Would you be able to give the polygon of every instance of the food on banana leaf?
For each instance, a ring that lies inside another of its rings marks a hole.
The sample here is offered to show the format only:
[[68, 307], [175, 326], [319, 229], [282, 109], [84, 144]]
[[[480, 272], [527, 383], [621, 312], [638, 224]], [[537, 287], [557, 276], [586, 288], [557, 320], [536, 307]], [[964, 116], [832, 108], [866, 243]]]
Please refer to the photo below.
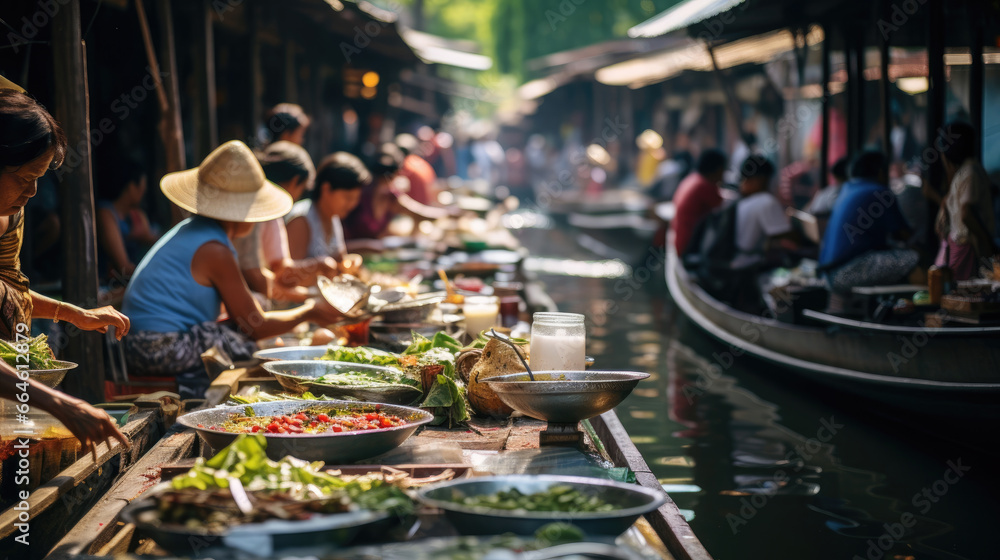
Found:
[[[502, 401], [484, 380], [497, 376], [527, 371], [513, 348], [497, 339], [493, 338], [486, 344], [478, 361], [469, 374], [469, 400], [474, 410], [480, 414], [496, 418], [504, 418], [509, 417], [513, 410]], [[525, 347], [520, 347], [526, 358], [528, 353]]]
[[[333, 513], [362, 510], [385, 511], [401, 517], [411, 515], [415, 510], [413, 502], [402, 489], [387, 482], [378, 475], [359, 477], [350, 480], [322, 471], [323, 462], [307, 462], [289, 456], [275, 462], [266, 457], [266, 439], [260, 434], [240, 435], [234, 442], [209, 459], [200, 458], [193, 468], [165, 484], [164, 489], [155, 493], [161, 522], [181, 525], [216, 532], [231, 526], [274, 519], [306, 519], [318, 513]], [[251, 513], [241, 513], [229, 489], [233, 479], [240, 482], [253, 506]]]

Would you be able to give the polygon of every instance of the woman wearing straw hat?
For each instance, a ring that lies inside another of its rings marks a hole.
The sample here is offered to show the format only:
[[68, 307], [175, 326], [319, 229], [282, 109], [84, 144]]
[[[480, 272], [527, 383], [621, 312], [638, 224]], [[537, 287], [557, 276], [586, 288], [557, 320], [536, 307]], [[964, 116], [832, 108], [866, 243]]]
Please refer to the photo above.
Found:
[[[287, 213], [292, 205], [291, 197], [281, 188], [267, 180], [261, 167], [251, 150], [242, 142], [230, 141], [217, 148], [196, 168], [166, 175], [161, 181], [161, 189], [171, 201], [194, 215], [173, 228], [155, 245], [138, 266], [125, 293], [123, 310], [132, 318], [133, 335], [126, 339], [126, 364], [138, 375], [177, 376], [179, 390], [184, 397], [200, 396], [209, 383], [199, 355], [216, 345], [236, 360], [249, 358], [256, 346], [254, 341], [286, 333], [302, 322], [331, 323], [343, 318], [325, 301], [310, 300], [300, 307], [284, 311], [264, 312], [254, 298], [241, 273], [232, 241], [250, 233], [256, 223], [275, 219]], [[225, 324], [217, 321], [223, 303], [230, 320]]]

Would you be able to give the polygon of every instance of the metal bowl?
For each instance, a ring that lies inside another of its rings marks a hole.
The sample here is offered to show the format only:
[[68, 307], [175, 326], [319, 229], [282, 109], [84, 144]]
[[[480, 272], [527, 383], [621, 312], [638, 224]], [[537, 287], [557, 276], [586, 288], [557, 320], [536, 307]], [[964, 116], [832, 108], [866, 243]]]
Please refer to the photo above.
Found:
[[[655, 510], [666, 502], [666, 494], [637, 485], [601, 479], [552, 475], [513, 475], [507, 476], [477, 477], [444, 482], [420, 489], [417, 493], [417, 499], [424, 504], [444, 510], [446, 516], [460, 533], [476, 535], [497, 534], [508, 532], [523, 535], [531, 535], [543, 525], [554, 522], [570, 522], [589, 535], [618, 535], [625, 531], [642, 515]], [[522, 510], [502, 510], [462, 505], [456, 501], [465, 497], [494, 494], [500, 491], [515, 489], [526, 494], [541, 492], [555, 485], [569, 486], [588, 496], [594, 496], [621, 509], [608, 512], [534, 512]]]
[[337, 346], [291, 346], [287, 347], [278, 347], [260, 350], [254, 353], [253, 357], [265, 362], [292, 360], [319, 360], [326, 352], [328, 348], [337, 348]]
[[160, 523], [157, 502], [151, 498], [145, 498], [128, 504], [121, 512], [122, 519], [127, 523], [133, 523], [140, 533], [150, 538], [167, 552], [183, 556], [192, 555], [201, 556], [224, 547], [260, 556], [270, 555], [274, 551], [318, 547], [343, 546], [351, 542], [365, 527], [383, 521], [388, 517], [389, 513], [364, 510], [339, 514], [315, 515], [309, 519], [292, 521], [275, 519], [263, 522], [236, 526], [220, 532], [214, 532], [173, 524]]
[[[380, 412], [401, 417], [408, 422], [403, 426], [374, 430], [313, 434], [263, 434], [267, 440], [267, 456], [277, 461], [287, 455], [310, 461], [323, 461], [330, 464], [345, 464], [380, 455], [399, 446], [421, 426], [433, 420], [433, 415], [420, 409], [389, 404], [379, 404]], [[344, 401], [280, 401], [248, 405], [219, 407], [192, 412], [178, 418], [177, 422], [189, 428], [195, 429], [216, 452], [234, 441], [239, 434], [222, 432], [198, 426], [215, 426], [227, 421], [232, 413], [243, 414], [247, 408], [252, 408], [256, 415], [269, 415], [294, 414], [310, 408], [328, 408], [352, 412], [372, 412], [376, 404]]]
[[413, 343], [413, 332], [431, 338], [438, 332], [446, 330], [446, 325], [442, 323], [421, 323], [404, 324], [373, 322], [369, 328], [369, 332], [372, 347], [378, 347], [395, 352], [401, 352]]
[[649, 377], [649, 373], [610, 371], [543, 371], [533, 373], [536, 381], [531, 381], [527, 373], [510, 374], [484, 379], [503, 402], [512, 408], [534, 418], [556, 423], [573, 423], [596, 416], [614, 408], [626, 398], [640, 381]]
[[285, 389], [296, 394], [300, 394], [308, 391], [314, 394], [334, 397], [355, 399], [368, 402], [382, 402], [405, 405], [413, 403], [422, 396], [422, 390], [418, 387], [402, 384], [368, 385], [335, 385], [318, 383], [315, 380], [325, 375], [342, 372], [357, 371], [401, 375], [400, 371], [394, 368], [364, 364], [319, 360], [291, 360], [264, 363], [263, 368], [274, 376]]
[[27, 370], [30, 378], [51, 388], [55, 388], [64, 378], [69, 370], [76, 368], [78, 364], [72, 362], [53, 360], [50, 362], [57, 367], [52, 369], [40, 370]]
[[419, 323], [425, 320], [433, 311], [445, 298], [439, 295], [430, 295], [411, 300], [388, 304], [378, 309], [377, 313], [381, 315], [384, 323]]

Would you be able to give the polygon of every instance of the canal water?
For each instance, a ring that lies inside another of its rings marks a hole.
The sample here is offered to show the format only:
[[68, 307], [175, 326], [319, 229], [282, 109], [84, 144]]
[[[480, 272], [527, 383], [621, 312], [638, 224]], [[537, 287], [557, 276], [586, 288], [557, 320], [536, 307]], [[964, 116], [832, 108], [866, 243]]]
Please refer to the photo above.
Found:
[[[907, 418], [886, 419], [885, 413], [815, 385], [805, 384], [747, 356], [733, 357], [676, 311], [667, 294], [658, 257], [635, 238], [601, 239], [539, 219], [517, 220], [519, 238], [535, 257], [530, 263], [562, 311], [584, 313], [588, 318], [588, 352], [601, 368], [639, 370], [651, 374], [616, 411], [632, 438], [665, 489], [689, 519], [692, 528], [715, 559], [836, 559], [841, 560], [1000, 559], [1000, 547], [996, 544], [1000, 502], [995, 483], [999, 458], [955, 443], [929, 437], [907, 425]], [[969, 426], [964, 429], [973, 434], [985, 427]]]

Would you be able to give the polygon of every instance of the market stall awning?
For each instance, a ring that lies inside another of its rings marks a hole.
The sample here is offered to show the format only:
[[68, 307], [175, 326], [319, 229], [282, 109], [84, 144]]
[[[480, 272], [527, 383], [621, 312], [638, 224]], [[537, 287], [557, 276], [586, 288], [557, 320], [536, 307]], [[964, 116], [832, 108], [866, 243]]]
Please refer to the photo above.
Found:
[[[700, 41], [691, 38], [684, 46], [608, 66], [597, 71], [595, 75], [596, 79], [603, 84], [636, 88], [660, 82], [687, 70], [710, 71], [713, 67], [706, 45]], [[752, 63], [761, 64], [795, 48], [795, 39], [791, 31], [781, 30], [731, 42], [715, 48], [716, 61], [721, 69]], [[818, 26], [812, 26], [806, 36], [806, 44], [811, 45], [820, 43], [823, 39], [823, 30]]]
[[420, 59], [429, 64], [439, 64], [461, 68], [481, 71], [490, 69], [494, 64], [490, 57], [474, 52], [476, 47], [468, 41], [458, 41], [449, 39], [407, 28], [408, 29], [400, 29], [400, 34], [415, 52]]
[[628, 30], [628, 36], [633, 37], [657, 37], [676, 30], [686, 28], [729, 10], [747, 1], [748, 0], [685, 0], [646, 21], [635, 26]]

